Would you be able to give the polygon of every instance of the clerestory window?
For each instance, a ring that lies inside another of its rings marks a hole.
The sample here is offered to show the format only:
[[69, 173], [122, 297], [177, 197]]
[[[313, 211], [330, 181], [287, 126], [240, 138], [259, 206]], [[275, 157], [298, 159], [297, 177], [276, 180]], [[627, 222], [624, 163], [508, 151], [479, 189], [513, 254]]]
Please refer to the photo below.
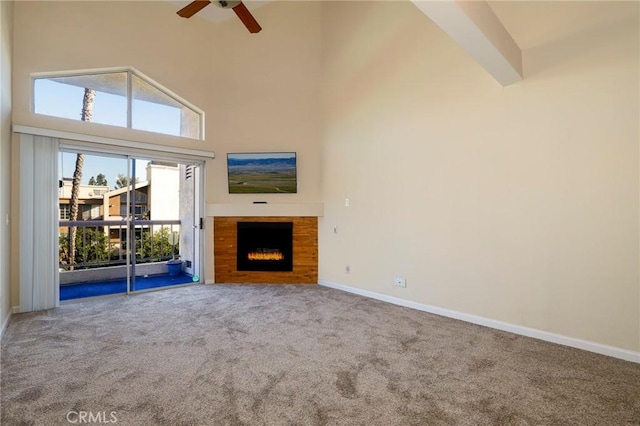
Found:
[[80, 72], [68, 72], [55, 74], [39, 74], [33, 76], [33, 111], [39, 114], [147, 131], [195, 139], [204, 139], [204, 113], [197, 108], [134, 69], [121, 69], [117, 70]]

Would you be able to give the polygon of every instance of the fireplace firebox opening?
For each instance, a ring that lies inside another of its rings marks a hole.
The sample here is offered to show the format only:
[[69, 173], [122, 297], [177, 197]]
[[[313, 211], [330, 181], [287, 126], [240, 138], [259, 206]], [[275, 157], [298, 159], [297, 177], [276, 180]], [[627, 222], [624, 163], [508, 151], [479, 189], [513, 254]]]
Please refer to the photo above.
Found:
[[293, 222], [237, 222], [237, 271], [293, 271]]

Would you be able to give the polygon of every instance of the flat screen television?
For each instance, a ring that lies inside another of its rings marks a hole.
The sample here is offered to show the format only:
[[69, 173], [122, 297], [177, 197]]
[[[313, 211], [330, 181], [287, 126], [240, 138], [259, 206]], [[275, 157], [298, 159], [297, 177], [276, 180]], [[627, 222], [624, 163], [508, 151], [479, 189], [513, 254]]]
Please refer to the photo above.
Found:
[[297, 160], [295, 152], [262, 152], [258, 153], [227, 153], [227, 160], [229, 193], [236, 194], [297, 193]]

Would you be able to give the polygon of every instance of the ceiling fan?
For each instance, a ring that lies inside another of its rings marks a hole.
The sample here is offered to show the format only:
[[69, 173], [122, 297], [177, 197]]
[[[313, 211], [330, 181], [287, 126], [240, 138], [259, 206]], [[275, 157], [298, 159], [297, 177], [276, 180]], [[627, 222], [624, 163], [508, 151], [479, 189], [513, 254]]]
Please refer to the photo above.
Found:
[[190, 18], [212, 2], [219, 7], [225, 9], [232, 9], [250, 32], [251, 33], [258, 33], [262, 29], [245, 5], [241, 1], [233, 0], [219, 0], [215, 1], [207, 0], [197, 0], [192, 2], [177, 12], [178, 15], [184, 18]]

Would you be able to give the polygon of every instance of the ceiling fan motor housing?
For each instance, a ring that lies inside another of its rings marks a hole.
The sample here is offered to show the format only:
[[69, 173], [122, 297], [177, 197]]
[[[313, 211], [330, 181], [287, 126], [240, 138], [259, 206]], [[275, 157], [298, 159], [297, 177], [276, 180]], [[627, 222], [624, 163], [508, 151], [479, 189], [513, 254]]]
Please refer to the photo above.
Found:
[[219, 7], [225, 9], [231, 9], [235, 7], [241, 3], [241, 1], [237, 0], [220, 0], [213, 2]]
[[218, 0], [214, 1], [208, 0], [194, 0], [176, 13], [183, 18], [190, 18], [205, 7], [212, 3], [223, 9], [232, 9], [248, 30], [251, 33], [258, 33], [262, 29], [251, 13], [241, 0]]

